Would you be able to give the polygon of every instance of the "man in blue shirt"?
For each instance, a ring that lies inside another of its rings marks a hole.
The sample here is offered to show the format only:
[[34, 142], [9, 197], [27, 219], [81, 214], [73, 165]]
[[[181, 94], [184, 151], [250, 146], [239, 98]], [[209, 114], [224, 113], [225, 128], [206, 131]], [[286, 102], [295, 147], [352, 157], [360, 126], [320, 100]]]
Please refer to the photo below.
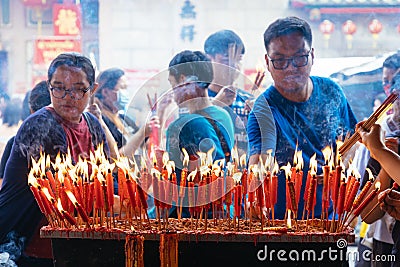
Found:
[[[234, 132], [232, 123], [229, 115], [223, 108], [212, 105], [207, 93], [207, 88], [213, 77], [213, 73], [212, 64], [202, 52], [185, 50], [174, 56], [169, 65], [169, 81], [172, 87], [174, 98], [179, 108], [188, 110], [188, 114], [183, 114], [169, 125], [166, 134], [166, 149], [169, 154], [169, 159], [175, 162], [178, 186], [180, 183], [180, 176], [182, 168], [184, 167], [182, 163], [183, 157], [182, 149], [185, 148], [189, 156], [190, 161], [188, 166], [189, 172], [200, 168], [200, 161], [198, 152], [202, 152], [206, 153], [213, 149], [212, 157], [213, 161], [224, 159], [228, 160], [233, 146], [233, 140]], [[169, 211], [172, 217], [176, 217], [176, 208], [172, 207]], [[150, 217], [155, 217], [154, 208], [151, 208], [148, 213]], [[182, 216], [185, 217], [190, 216], [185, 207]], [[188, 205], [186, 198], [183, 207]]]
[[[296, 149], [301, 150], [304, 162], [302, 187], [300, 195], [304, 195], [306, 177], [309, 166], [310, 159], [315, 153], [318, 164], [317, 175], [322, 173], [321, 167], [324, 163], [324, 158], [321, 150], [327, 146], [335, 146], [337, 140], [353, 130], [356, 124], [356, 119], [340, 86], [328, 78], [310, 76], [311, 69], [314, 61], [314, 48], [312, 48], [312, 34], [309, 24], [305, 21], [296, 17], [286, 17], [275, 21], [267, 28], [264, 34], [264, 40], [266, 51], [265, 57], [267, 68], [271, 75], [274, 82], [263, 94], [258, 97], [250, 114], [247, 128], [250, 152], [249, 165], [257, 164], [260, 156], [264, 156], [268, 148], [273, 150], [279, 166], [285, 166], [288, 162], [292, 164]], [[278, 179], [278, 199], [275, 208], [275, 218], [284, 218], [286, 207], [286, 198], [285, 173], [280, 171]], [[317, 199], [314, 213], [316, 218], [321, 215], [322, 182], [317, 185]], [[301, 218], [304, 204], [301, 196], [299, 203], [297, 217]]]
[[223, 29], [208, 36], [204, 44], [204, 51], [213, 64], [214, 77], [212, 82], [208, 88], [208, 96], [213, 99], [213, 104], [224, 108], [230, 115], [234, 126], [235, 134], [235, 144], [238, 150], [239, 156], [246, 152], [248, 143], [246, 129], [250, 105], [249, 101], [254, 100], [254, 96], [250, 93], [242, 89], [238, 88], [234, 85], [240, 74], [242, 58], [245, 52], [245, 47], [240, 37], [234, 31]]

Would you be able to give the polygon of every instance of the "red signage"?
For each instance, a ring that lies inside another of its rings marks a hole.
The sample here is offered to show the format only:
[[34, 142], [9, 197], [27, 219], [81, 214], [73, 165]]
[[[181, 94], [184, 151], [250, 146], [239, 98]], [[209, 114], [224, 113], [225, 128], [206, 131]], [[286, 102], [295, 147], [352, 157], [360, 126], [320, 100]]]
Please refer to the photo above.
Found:
[[70, 4], [53, 4], [53, 19], [54, 35], [59, 36], [81, 36], [81, 9], [80, 5]]
[[34, 64], [43, 65], [47, 66], [58, 54], [65, 52], [77, 52], [81, 53], [81, 41], [74, 39], [37, 39], [35, 43]]
[[46, 8], [50, 7], [53, 3], [54, 2], [56, 2], [56, 0], [22, 0], [22, 2], [25, 6], [32, 7], [42, 7]]

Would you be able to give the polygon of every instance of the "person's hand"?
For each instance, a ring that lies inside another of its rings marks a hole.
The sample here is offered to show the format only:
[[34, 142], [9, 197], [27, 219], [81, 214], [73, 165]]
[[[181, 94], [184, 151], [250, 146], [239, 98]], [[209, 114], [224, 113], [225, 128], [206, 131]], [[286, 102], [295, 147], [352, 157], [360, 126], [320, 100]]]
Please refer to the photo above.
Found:
[[365, 122], [361, 122], [357, 124], [356, 129], [360, 135], [360, 140], [368, 149], [371, 153], [372, 157], [377, 158], [375, 157], [374, 156], [374, 152], [385, 148], [385, 134], [383, 130], [379, 124], [374, 124], [369, 131], [363, 128], [362, 125]]
[[97, 119], [101, 120], [102, 118], [102, 114], [100, 109], [98, 105], [94, 103], [92, 104], [90, 104], [87, 108], [88, 112], [92, 113]]
[[160, 120], [158, 116], [153, 116], [150, 120], [146, 122], [145, 129], [145, 137], [149, 137], [151, 135], [153, 128], [160, 128]]
[[391, 216], [398, 220], [400, 219], [400, 192], [388, 189], [379, 194], [378, 197], [378, 201], [382, 202], [381, 203], [380, 206], [382, 210], [386, 212]]
[[212, 102], [214, 105], [221, 106], [221, 107], [228, 106], [232, 104], [236, 98], [236, 88], [235, 88], [232, 86], [224, 86], [213, 99]]

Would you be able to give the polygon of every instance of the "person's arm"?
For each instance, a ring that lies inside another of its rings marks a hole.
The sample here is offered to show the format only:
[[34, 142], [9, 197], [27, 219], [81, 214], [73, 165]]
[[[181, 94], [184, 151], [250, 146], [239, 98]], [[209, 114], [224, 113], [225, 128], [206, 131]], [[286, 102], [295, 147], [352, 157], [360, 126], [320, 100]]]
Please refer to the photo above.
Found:
[[119, 149], [119, 153], [120, 153], [126, 156], [133, 156], [135, 152], [141, 145], [145, 140], [146, 137], [149, 137], [152, 131], [151, 124], [152, 124], [156, 127], [160, 127], [160, 122], [158, 117], [154, 116], [142, 127], [130, 138], [124, 146]]
[[361, 122], [357, 125], [357, 129], [361, 137], [361, 140], [371, 153], [371, 157], [372, 157], [378, 161], [386, 172], [396, 183], [400, 184], [400, 156], [385, 146], [385, 140], [384, 133], [380, 125], [374, 124], [369, 131], [367, 131], [361, 127], [363, 122]]
[[114, 138], [111, 132], [102, 118], [101, 111], [97, 104], [93, 104], [89, 105], [87, 109], [91, 113], [98, 119], [102, 127], [106, 137], [106, 139], [109, 145], [110, 152], [110, 156], [113, 158], [117, 158], [118, 156], [118, 148], [117, 143]]

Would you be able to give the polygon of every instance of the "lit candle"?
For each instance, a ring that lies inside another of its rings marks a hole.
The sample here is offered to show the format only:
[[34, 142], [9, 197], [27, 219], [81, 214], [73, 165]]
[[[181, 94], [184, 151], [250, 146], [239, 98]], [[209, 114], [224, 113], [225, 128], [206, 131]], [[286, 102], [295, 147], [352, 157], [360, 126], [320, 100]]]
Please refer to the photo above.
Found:
[[241, 214], [242, 196], [242, 185], [238, 184], [235, 187], [235, 204], [234, 202], [235, 208], [234, 206], [235, 212], [235, 216], [238, 218], [240, 218]]
[[110, 211], [112, 212], [112, 208], [114, 204], [114, 186], [113, 177], [110, 169], [109, 169], [106, 175], [106, 181], [107, 191], [107, 195], [109, 206]]
[[336, 209], [336, 213], [340, 216], [343, 214], [345, 198], [346, 190], [346, 182], [343, 180], [340, 185], [339, 189], [337, 205]]
[[359, 189], [360, 183], [359, 179], [357, 179], [354, 183], [353, 185], [350, 193], [346, 203], [345, 202], [345, 206], [344, 210], [347, 212], [350, 212], [350, 210], [354, 201], [355, 198]]
[[380, 189], [380, 182], [376, 182], [375, 187], [376, 188], [372, 191], [370, 193], [360, 204], [354, 211], [353, 213], [354, 217], [358, 217], [365, 208], [374, 198], [378, 193]]
[[328, 165], [324, 165], [323, 168], [323, 188], [322, 199], [323, 211], [326, 211], [329, 207], [329, 184], [330, 166]]
[[364, 186], [363, 188], [352, 204], [352, 208], [353, 210], [357, 208], [359, 208], [358, 207], [362, 201], [364, 197], [365, 197], [369, 190], [372, 185], [372, 180], [369, 180]]
[[142, 208], [145, 209], [149, 208], [148, 207], [146, 199], [146, 193], [141, 186], [142, 185], [138, 185], [137, 188], [137, 193], [138, 193]]
[[271, 173], [268, 171], [266, 175], [264, 173], [264, 189], [265, 203], [265, 207], [269, 209], [270, 207], [271, 209]]

